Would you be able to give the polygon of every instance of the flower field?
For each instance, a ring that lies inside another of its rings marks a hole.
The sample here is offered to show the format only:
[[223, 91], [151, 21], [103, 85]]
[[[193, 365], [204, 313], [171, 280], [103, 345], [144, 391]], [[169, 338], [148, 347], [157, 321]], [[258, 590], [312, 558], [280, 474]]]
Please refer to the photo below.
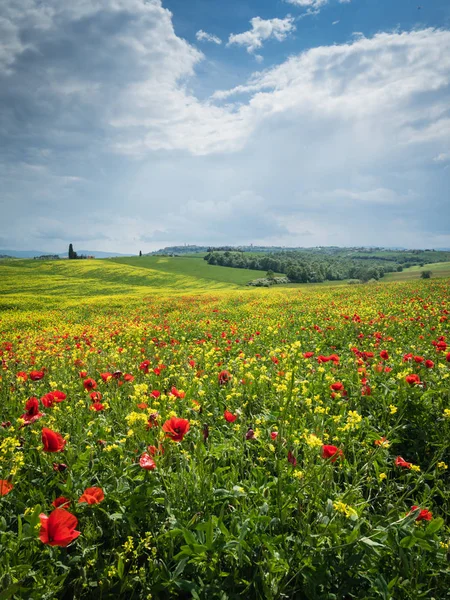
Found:
[[450, 523], [450, 305], [447, 279], [366, 286], [348, 286], [278, 290], [218, 290], [190, 296], [172, 293], [114, 296], [114, 302], [53, 297], [49, 306], [35, 298], [0, 314], [0, 599], [15, 598], [219, 598], [393, 599], [448, 598]]

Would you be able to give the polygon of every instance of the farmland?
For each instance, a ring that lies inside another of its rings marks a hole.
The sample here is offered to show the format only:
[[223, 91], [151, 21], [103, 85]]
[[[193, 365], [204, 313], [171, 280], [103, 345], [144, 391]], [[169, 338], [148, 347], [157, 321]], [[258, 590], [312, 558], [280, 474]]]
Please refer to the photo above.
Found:
[[429, 267], [437, 278], [426, 281], [404, 277], [409, 270], [394, 275], [405, 280], [368, 285], [324, 285], [255, 290], [243, 286], [254, 275], [249, 271], [208, 265], [199, 258], [144, 257], [101, 261], [0, 262], [0, 548], [0, 598], [199, 598], [318, 599], [363, 598], [407, 599], [448, 597], [450, 524], [449, 470], [450, 458], [450, 307], [446, 264]]

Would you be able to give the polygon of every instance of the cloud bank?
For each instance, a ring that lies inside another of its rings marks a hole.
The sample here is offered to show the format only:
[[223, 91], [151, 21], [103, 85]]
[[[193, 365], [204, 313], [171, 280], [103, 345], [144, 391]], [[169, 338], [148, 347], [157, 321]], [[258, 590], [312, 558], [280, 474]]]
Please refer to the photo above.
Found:
[[[343, 44], [316, 47], [293, 56], [278, 66], [257, 72], [236, 87], [216, 91], [209, 98], [199, 98], [194, 91], [200, 65], [205, 66], [205, 55], [175, 33], [171, 14], [159, 0], [82, 0], [71, 5], [54, 0], [3, 0], [0, 24], [0, 170], [2, 219], [0, 235], [5, 245], [58, 251], [65, 242], [79, 240], [98, 250], [143, 251], [172, 243], [281, 243], [287, 245], [342, 244], [450, 246], [450, 215], [447, 207], [450, 146], [450, 31], [433, 29], [380, 33], [370, 38], [360, 37]], [[252, 28], [233, 42], [254, 53], [267, 39], [283, 40], [295, 27], [292, 20], [252, 20]]]

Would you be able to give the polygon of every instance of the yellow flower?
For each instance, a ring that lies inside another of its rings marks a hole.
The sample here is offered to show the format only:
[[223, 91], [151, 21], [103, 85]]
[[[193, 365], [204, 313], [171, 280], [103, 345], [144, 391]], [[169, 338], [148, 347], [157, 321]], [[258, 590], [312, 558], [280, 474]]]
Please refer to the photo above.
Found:
[[387, 474], [385, 473], [380, 473], [379, 476], [379, 480], [382, 481], [387, 478]]

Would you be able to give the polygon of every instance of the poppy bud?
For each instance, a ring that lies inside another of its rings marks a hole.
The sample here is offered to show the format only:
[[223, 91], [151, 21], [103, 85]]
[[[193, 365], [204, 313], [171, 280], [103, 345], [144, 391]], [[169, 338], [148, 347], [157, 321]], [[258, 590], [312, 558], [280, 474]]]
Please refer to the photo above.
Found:
[[254, 439], [255, 438], [255, 434], [253, 429], [251, 428], [250, 427], [246, 433], [246, 437], [245, 435], [246, 440]]
[[203, 426], [203, 438], [205, 443], [208, 438], [209, 436], [209, 429], [208, 424], [205, 423]]

